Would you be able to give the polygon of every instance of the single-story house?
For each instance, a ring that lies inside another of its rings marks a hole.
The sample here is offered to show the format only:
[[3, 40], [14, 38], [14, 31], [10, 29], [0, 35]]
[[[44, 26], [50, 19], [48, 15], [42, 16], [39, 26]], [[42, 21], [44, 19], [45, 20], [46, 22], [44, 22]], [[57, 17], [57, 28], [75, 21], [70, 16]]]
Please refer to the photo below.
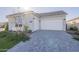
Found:
[[78, 29], [79, 31], [79, 17], [77, 17], [73, 19], [67, 21], [67, 29], [71, 29], [69, 28], [76, 26]]
[[34, 31], [39, 30], [60, 30], [65, 31], [66, 29], [66, 17], [67, 13], [63, 11], [47, 12], [48, 13], [38, 13], [31, 11], [26, 11], [28, 12], [23, 12], [12, 14], [7, 16], [8, 19], [9, 31], [19, 31], [17, 30], [22, 31], [24, 31], [25, 26], [28, 26], [30, 30]]

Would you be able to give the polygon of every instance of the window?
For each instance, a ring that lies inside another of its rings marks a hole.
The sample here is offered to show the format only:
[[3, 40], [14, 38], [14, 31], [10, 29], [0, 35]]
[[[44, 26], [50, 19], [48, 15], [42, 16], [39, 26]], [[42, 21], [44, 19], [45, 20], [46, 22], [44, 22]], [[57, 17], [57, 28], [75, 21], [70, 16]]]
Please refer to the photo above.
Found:
[[19, 27], [22, 27], [22, 24], [19, 24]]
[[15, 27], [22, 27], [22, 16], [20, 15], [21, 16], [16, 16], [15, 19], [15, 21], [16, 19], [15, 24], [16, 22]]
[[15, 24], [15, 27], [22, 27], [22, 24]]

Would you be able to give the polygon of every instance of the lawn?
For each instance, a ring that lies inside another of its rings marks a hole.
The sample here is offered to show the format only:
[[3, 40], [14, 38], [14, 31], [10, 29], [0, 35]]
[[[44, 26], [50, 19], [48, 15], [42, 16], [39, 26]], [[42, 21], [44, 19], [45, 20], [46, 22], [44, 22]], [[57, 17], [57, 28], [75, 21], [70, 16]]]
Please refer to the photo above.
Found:
[[23, 33], [22, 32], [18, 34], [19, 33], [13, 32], [0, 32], [0, 52], [6, 51], [17, 44], [21, 41], [24, 41], [29, 39], [30, 38]]

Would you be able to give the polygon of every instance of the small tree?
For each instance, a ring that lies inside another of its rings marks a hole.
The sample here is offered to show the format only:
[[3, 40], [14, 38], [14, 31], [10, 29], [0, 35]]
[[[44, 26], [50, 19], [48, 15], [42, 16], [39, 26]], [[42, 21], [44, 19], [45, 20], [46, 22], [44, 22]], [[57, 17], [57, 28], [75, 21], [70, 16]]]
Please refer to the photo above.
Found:
[[24, 26], [25, 32], [28, 32], [29, 28], [28, 30], [29, 27], [28, 26]]
[[5, 26], [5, 31], [8, 31], [8, 22]]

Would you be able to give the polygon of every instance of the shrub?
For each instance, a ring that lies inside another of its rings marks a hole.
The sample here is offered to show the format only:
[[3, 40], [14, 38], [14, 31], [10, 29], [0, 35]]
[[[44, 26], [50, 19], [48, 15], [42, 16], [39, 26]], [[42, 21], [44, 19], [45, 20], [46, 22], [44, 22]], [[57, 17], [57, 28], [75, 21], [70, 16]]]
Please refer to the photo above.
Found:
[[24, 26], [25, 32], [28, 32], [28, 28], [30, 28], [28, 26]]
[[73, 27], [70, 27], [70, 30], [73, 30]]
[[77, 31], [78, 31], [78, 29], [75, 25], [74, 27], [70, 27], [70, 30]]
[[21, 41], [26, 42], [24, 41], [31, 39], [29, 38], [31, 37], [27, 36]]
[[32, 33], [32, 30], [28, 30], [28, 33]]

